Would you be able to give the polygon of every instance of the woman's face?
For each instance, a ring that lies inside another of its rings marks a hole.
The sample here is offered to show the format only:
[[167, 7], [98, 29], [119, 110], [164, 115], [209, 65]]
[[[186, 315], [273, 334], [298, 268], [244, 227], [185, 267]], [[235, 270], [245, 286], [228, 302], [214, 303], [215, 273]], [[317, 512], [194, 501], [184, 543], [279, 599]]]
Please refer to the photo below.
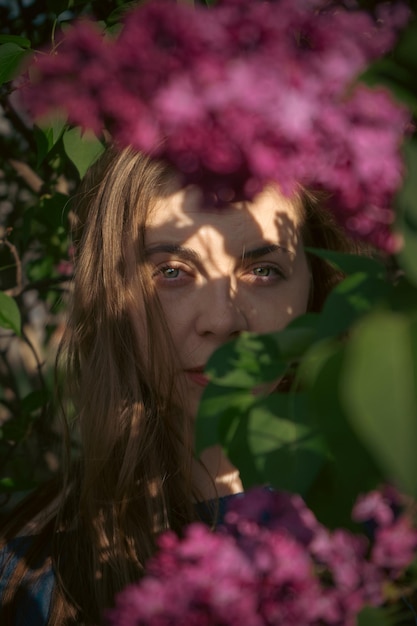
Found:
[[153, 279], [172, 337], [178, 359], [177, 386], [185, 398], [187, 413], [195, 417], [202, 393], [207, 381], [203, 373], [207, 361], [217, 348], [243, 331], [263, 333], [282, 329], [295, 317], [306, 311], [310, 286], [310, 274], [300, 235], [302, 217], [300, 208], [271, 188], [263, 192], [251, 203], [242, 203], [219, 210], [201, 209], [201, 194], [197, 188], [191, 187], [175, 192], [166, 198], [158, 200], [148, 219], [146, 231], [146, 254], [151, 267]]

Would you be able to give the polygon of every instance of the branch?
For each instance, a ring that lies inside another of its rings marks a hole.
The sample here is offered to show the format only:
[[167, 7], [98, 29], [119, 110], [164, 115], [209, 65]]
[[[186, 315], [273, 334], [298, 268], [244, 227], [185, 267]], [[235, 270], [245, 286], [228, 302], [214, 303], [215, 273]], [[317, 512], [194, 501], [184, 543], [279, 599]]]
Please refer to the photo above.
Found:
[[30, 166], [23, 162], [15, 159], [10, 158], [9, 162], [18, 174], [24, 181], [26, 184], [34, 193], [39, 194], [44, 186], [44, 181], [34, 172]]
[[70, 283], [72, 279], [71, 275], [67, 276], [58, 276], [60, 277], [42, 279], [33, 282], [26, 285], [22, 288], [21, 293], [33, 290], [36, 290], [40, 292], [46, 291], [52, 289], [61, 284]]

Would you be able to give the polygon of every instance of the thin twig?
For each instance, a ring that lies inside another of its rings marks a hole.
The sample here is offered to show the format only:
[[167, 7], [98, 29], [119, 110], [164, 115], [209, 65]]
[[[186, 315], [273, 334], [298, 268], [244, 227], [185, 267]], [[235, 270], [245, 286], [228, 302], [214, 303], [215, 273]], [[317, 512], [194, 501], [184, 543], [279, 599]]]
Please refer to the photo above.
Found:
[[22, 266], [20, 258], [17, 249], [7, 238], [4, 237], [0, 239], [0, 243], [8, 247], [15, 261], [16, 273], [16, 286], [13, 288], [5, 291], [6, 295], [16, 296], [20, 294], [23, 289], [22, 272]]

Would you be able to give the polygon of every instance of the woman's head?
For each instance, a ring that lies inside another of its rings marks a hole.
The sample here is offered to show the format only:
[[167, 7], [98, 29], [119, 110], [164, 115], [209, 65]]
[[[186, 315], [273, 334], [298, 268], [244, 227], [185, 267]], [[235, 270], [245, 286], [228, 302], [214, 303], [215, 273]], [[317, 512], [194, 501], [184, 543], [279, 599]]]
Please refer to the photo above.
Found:
[[[76, 275], [72, 324], [76, 370], [84, 375], [90, 368], [96, 378], [88, 381], [85, 400], [92, 408], [104, 400], [102, 391], [96, 398], [97, 376], [101, 378], [108, 394], [116, 387], [125, 394], [124, 403], [144, 402], [151, 412], [160, 412], [166, 398], [166, 411], [178, 390], [178, 380], [189, 411], [194, 414], [205, 383], [202, 370], [215, 348], [242, 331], [267, 332], [281, 329], [292, 319], [308, 310], [319, 310], [329, 290], [340, 276], [319, 258], [307, 258], [302, 245], [347, 249], [349, 244], [332, 219], [330, 213], [310, 194], [303, 191], [293, 198], [286, 198], [273, 187], [267, 189], [250, 203], [242, 203], [217, 210], [204, 206], [203, 196], [196, 187], [181, 188], [174, 172], [162, 164], [129, 150], [109, 152], [90, 172], [79, 195]], [[115, 439], [109, 428], [109, 443]]]

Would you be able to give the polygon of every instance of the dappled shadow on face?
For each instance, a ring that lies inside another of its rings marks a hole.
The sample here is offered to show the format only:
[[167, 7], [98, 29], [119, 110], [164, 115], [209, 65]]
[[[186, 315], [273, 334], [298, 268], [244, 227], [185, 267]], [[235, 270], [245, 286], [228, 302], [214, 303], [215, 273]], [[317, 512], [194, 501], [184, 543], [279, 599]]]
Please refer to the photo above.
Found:
[[[147, 275], [149, 282], [147, 307], [159, 310], [172, 347], [174, 369], [189, 400], [190, 412], [195, 415], [205, 380], [201, 375], [209, 358], [218, 347], [243, 332], [265, 333], [283, 329], [290, 320], [306, 311], [310, 285], [310, 275], [300, 236], [302, 213], [299, 207], [271, 188], [266, 190], [252, 202], [226, 206], [220, 209], [204, 205], [202, 193], [195, 186], [184, 189], [177, 188], [173, 193], [159, 199], [150, 212], [145, 229], [145, 253], [140, 261], [138, 253], [132, 278]], [[158, 343], [141, 322], [141, 312], [138, 308], [130, 314], [136, 326], [140, 343], [150, 346], [148, 359], [164, 366], [160, 353], [151, 348]], [[138, 291], [140, 283], [137, 279], [137, 305], [144, 300]], [[133, 242], [133, 248], [138, 251], [142, 242]]]

